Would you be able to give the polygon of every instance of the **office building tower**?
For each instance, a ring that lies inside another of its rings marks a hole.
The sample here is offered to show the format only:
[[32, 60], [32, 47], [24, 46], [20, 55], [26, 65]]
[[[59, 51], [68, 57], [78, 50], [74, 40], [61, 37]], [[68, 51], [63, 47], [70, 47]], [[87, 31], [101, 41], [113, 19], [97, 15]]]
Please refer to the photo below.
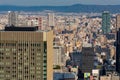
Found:
[[81, 69], [82, 73], [92, 73], [92, 69], [94, 69], [94, 48], [92, 47], [83, 47], [82, 50], [82, 64]]
[[119, 30], [120, 26], [120, 15], [119, 13], [116, 17], [116, 26], [117, 32]]
[[120, 28], [118, 32], [117, 30], [117, 34], [116, 47], [116, 70], [119, 74], [120, 72]]
[[110, 32], [110, 27], [111, 23], [110, 14], [108, 11], [104, 11], [102, 14], [102, 30], [103, 34], [111, 33]]
[[48, 13], [48, 26], [51, 27], [55, 26], [54, 13]]
[[5, 30], [1, 31], [0, 32], [0, 80], [53, 80], [53, 44], [53, 31], [42, 31], [38, 30], [38, 27], [17, 27], [13, 26], [11, 27], [5, 27]]
[[8, 25], [11, 26], [12, 25], [17, 26], [18, 24], [18, 12], [10, 11], [8, 11]]

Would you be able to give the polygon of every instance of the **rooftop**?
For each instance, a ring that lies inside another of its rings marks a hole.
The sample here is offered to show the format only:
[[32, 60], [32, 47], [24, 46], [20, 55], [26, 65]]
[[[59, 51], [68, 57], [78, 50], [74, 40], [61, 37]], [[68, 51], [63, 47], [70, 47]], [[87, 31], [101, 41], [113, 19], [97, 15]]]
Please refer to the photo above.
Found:
[[5, 26], [4, 32], [5, 31], [37, 31], [38, 29], [38, 27], [37, 26], [31, 27], [21, 27], [15, 26], [11, 25], [13, 26]]
[[5, 26], [4, 30], [0, 30], [3, 31], [30, 31], [43, 32], [48, 32], [50, 30], [40, 30], [39, 31], [38, 26], [32, 26], [30, 27], [26, 26], [28, 27], [24, 26], [20, 27], [21, 26], [15, 26], [11, 25], [13, 26]]

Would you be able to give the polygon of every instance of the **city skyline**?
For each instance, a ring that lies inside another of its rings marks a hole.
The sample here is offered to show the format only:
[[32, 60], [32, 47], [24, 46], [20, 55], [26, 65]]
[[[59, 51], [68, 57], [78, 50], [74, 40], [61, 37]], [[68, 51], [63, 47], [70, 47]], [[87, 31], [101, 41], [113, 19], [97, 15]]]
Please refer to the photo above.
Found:
[[9, 0], [11, 1], [5, 0], [1, 0], [0, 6], [1, 5], [9, 5], [24, 6], [61, 6], [65, 5], [63, 6], [70, 5], [79, 4], [83, 4], [98, 5], [120, 5], [120, 1], [118, 0], [113, 0], [115, 1], [111, 0], [101, 0], [103, 1], [97, 0], [91, 0], [93, 1], [89, 0], [43, 0], [45, 1], [41, 0], [30, 0], [28, 3], [28, 0], [18, 0], [20, 1], [16, 0]]
[[[120, 64], [119, 66], [120, 60], [120, 47], [119, 42], [120, 34], [119, 36], [120, 31], [117, 32], [117, 28], [120, 25], [115, 25], [120, 22], [119, 18], [116, 12], [112, 14], [110, 11], [101, 11], [98, 13], [91, 12], [85, 13], [79, 12], [81, 13], [76, 13], [54, 12], [53, 7], [47, 6], [52, 11], [48, 11], [46, 7], [45, 11], [40, 11], [40, 7], [33, 7], [32, 10], [38, 9], [40, 12], [34, 11], [35, 12], [29, 11], [18, 11], [19, 9], [15, 11], [8, 11], [0, 13], [0, 79], [3, 80], [89, 80], [119, 80], [120, 78]], [[100, 7], [89, 8], [89, 6], [83, 7], [79, 7], [82, 5], [76, 5], [74, 9], [71, 5], [71, 10], [77, 10], [81, 9], [82, 10], [95, 11]], [[65, 11], [70, 9], [69, 7], [61, 6], [60, 9], [64, 9]], [[113, 9], [115, 10], [120, 9], [118, 6], [117, 9], [109, 8], [110, 10]], [[102, 10], [108, 8], [103, 6]], [[10, 10], [10, 6], [6, 7]], [[22, 7], [23, 9], [26, 7]], [[28, 9], [30, 8], [26, 8], [26, 10]]]

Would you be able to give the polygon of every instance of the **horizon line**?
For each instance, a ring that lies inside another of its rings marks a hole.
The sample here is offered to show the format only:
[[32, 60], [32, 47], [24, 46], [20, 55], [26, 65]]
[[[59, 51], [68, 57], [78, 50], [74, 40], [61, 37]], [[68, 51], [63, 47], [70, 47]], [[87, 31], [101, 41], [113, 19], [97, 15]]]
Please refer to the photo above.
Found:
[[120, 6], [120, 4], [77, 4], [65, 5], [18, 5], [6, 4], [0, 4], [0, 6], [10, 6], [23, 7], [34, 7], [39, 6], [37, 7], [41, 6], [45, 7], [43, 6], [52, 6], [50, 7], [54, 6], [52, 7], [57, 6], [69, 6], [82, 5], [88, 5], [93, 6], [91, 5], [100, 6]]

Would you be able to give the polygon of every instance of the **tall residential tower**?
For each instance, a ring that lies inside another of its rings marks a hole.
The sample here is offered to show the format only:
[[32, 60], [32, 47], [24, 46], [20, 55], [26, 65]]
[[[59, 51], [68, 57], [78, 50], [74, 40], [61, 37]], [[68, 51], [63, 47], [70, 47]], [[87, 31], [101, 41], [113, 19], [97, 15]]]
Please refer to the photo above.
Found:
[[48, 26], [50, 27], [55, 26], [54, 15], [54, 13], [48, 13]]
[[18, 12], [10, 11], [8, 11], [8, 25], [11, 26], [12, 25], [17, 26], [18, 24]]
[[111, 33], [110, 32], [110, 28], [111, 22], [110, 13], [108, 11], [104, 11], [102, 14], [102, 30], [103, 34]]

